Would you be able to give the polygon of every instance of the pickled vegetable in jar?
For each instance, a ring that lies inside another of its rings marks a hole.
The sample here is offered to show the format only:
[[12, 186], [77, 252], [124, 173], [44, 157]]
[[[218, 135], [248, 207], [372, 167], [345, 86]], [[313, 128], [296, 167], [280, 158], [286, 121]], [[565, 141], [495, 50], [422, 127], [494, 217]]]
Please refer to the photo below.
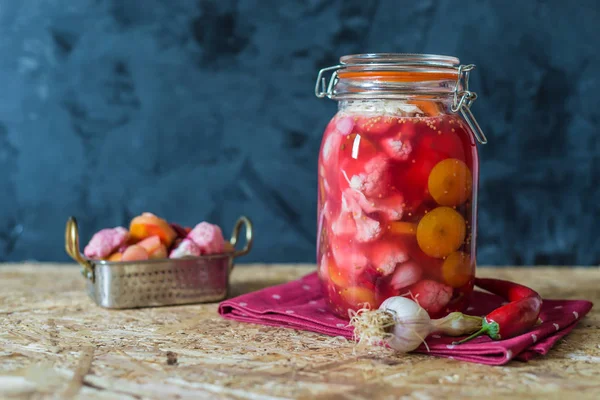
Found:
[[[348, 311], [367, 307], [376, 308], [387, 298], [400, 295], [414, 299], [435, 318], [464, 308], [473, 289], [476, 259], [478, 156], [476, 142], [485, 143], [486, 139], [470, 111], [470, 105], [477, 96], [468, 89], [468, 77], [473, 65], [460, 65], [459, 59], [444, 56], [391, 54], [366, 54], [341, 57], [341, 64], [320, 71], [315, 90], [318, 97], [328, 97], [339, 102], [338, 112], [325, 128], [318, 163], [318, 224], [317, 263], [327, 302], [331, 310], [342, 317], [348, 318]], [[328, 84], [323, 76], [327, 71], [334, 71]]]

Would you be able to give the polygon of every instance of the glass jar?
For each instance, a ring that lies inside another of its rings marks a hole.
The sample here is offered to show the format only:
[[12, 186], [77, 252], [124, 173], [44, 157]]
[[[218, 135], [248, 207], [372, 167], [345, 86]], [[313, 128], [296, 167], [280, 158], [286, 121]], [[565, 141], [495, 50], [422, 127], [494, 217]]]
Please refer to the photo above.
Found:
[[[461, 65], [457, 57], [405, 54], [362, 54], [341, 57], [340, 65], [320, 70], [315, 89], [317, 97], [327, 97], [339, 101], [339, 110], [325, 128], [319, 158], [317, 261], [319, 274], [330, 310], [348, 319], [348, 311], [367, 307], [377, 308], [386, 298], [399, 295], [412, 297], [435, 318], [464, 308], [473, 289], [476, 259], [478, 156], [476, 142], [486, 143], [485, 137], [469, 109], [477, 95], [468, 89], [468, 76], [474, 65]], [[333, 71], [328, 84], [324, 74]]]

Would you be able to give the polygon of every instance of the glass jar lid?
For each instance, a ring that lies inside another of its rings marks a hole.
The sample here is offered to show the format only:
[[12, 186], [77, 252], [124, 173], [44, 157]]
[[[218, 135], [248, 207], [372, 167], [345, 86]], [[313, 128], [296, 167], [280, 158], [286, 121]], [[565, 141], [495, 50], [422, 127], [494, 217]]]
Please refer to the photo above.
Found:
[[460, 61], [457, 57], [429, 54], [403, 53], [366, 53], [362, 54], [345, 55], [340, 58], [340, 64], [345, 65], [368, 65], [366, 64], [385, 66], [419, 66], [442, 67], [458, 67]]

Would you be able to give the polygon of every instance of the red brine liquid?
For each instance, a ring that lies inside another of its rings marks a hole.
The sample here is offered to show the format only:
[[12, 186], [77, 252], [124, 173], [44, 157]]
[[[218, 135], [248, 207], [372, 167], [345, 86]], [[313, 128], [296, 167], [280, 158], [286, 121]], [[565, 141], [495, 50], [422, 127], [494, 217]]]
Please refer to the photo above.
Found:
[[317, 257], [320, 275], [330, 310], [348, 319], [348, 311], [367, 307], [376, 308], [388, 297], [400, 295], [414, 299], [434, 318], [464, 308], [472, 291], [475, 271], [475, 230], [476, 224], [477, 154], [473, 135], [459, 115], [451, 114], [423, 117], [410, 117], [349, 113], [341, 111], [331, 121], [325, 130], [319, 158], [318, 241]]

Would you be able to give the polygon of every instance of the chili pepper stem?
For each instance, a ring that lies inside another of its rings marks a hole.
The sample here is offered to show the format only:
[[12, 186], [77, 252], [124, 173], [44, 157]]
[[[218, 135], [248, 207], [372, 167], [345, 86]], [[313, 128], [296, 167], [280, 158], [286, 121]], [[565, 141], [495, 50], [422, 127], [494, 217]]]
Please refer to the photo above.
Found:
[[459, 341], [453, 342], [452, 341], [452, 345], [457, 345], [462, 344], [471, 340], [485, 333], [487, 333], [487, 329], [483, 327], [481, 329], [472, 334], [466, 338]]
[[482, 335], [485, 334], [494, 340], [498, 340], [501, 339], [499, 332], [499, 324], [493, 321], [488, 321], [487, 318], [483, 318], [482, 326], [481, 329], [462, 340], [451, 343], [454, 345], [462, 344]]

